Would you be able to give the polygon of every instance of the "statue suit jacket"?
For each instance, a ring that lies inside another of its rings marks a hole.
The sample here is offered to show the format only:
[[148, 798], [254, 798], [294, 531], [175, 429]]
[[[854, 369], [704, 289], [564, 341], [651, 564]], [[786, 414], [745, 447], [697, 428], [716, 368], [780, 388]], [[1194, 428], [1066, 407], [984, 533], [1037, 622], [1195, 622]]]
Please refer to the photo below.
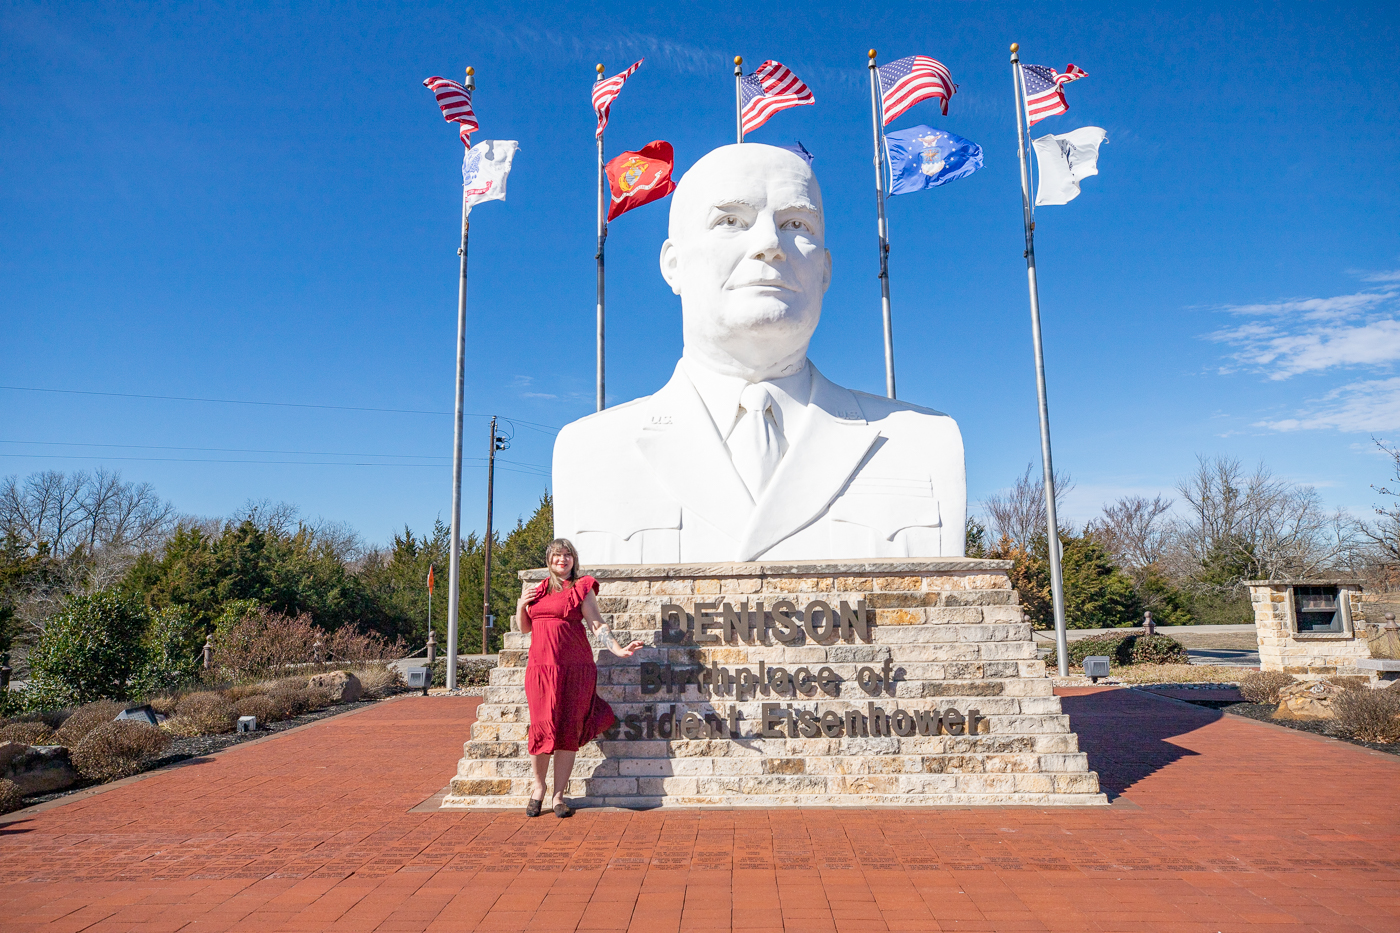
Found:
[[681, 365], [658, 393], [605, 410], [567, 425], [556, 440], [553, 462], [555, 534], [573, 541], [584, 565], [964, 555], [966, 494], [963, 446], [955, 420], [940, 412], [839, 387], [813, 369], [806, 418], [787, 433], [788, 451], [756, 503], [732, 465], [727, 449], [703, 401]]

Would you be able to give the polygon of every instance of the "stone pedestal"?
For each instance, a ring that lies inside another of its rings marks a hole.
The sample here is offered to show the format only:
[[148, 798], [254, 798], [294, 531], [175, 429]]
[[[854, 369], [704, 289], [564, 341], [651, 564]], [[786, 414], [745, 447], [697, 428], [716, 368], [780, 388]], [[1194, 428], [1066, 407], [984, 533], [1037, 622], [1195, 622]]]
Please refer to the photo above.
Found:
[[[648, 645], [629, 660], [599, 649], [599, 693], [613, 706], [619, 726], [580, 751], [567, 794], [579, 806], [785, 806], [1106, 804], [1034, 647], [1003, 561], [945, 558], [584, 568], [600, 581], [599, 605], [620, 643], [639, 638]], [[443, 808], [524, 807], [530, 790], [525, 679], [529, 635], [510, 632]], [[523, 572], [525, 587], [532, 587], [544, 571]]]

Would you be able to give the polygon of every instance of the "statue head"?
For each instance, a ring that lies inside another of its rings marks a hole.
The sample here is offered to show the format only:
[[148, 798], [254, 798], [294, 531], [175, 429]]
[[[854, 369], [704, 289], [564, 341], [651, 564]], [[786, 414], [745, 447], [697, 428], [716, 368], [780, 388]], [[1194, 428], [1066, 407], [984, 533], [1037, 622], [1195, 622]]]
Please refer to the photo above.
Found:
[[831, 257], [824, 245], [824, 220], [820, 187], [806, 160], [790, 151], [767, 145], [746, 143], [721, 147], [705, 155], [682, 177], [672, 197], [668, 236], [659, 255], [662, 275], [682, 301], [685, 356], [716, 370], [755, 381], [791, 374], [803, 366], [808, 344], [819, 320], [823, 295], [831, 280]]

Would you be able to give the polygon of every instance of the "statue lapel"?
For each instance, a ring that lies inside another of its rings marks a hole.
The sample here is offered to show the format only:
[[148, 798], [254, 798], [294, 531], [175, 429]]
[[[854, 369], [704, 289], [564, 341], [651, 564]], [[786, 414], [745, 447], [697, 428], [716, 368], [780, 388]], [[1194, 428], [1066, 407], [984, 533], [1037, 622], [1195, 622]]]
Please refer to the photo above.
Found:
[[636, 441], [638, 449], [662, 485], [680, 504], [737, 541], [741, 538], [753, 508], [752, 498], [733, 466], [727, 451], [699, 394], [678, 363], [672, 379], [648, 401], [641, 432]]
[[822, 514], [854, 474], [880, 436], [879, 430], [867, 422], [853, 393], [827, 380], [812, 366], [812, 392], [806, 420], [750, 516], [742, 538], [737, 560], [755, 560], [773, 546]]

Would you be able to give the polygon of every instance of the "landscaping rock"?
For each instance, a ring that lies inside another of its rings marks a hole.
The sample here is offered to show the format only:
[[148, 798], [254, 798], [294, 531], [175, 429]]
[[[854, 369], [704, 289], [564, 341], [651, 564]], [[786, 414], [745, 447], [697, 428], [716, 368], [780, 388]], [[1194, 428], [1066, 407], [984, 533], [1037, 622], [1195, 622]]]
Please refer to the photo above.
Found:
[[1308, 720], [1314, 721], [1334, 719], [1333, 701], [1342, 691], [1341, 687], [1326, 681], [1315, 681], [1308, 683], [1297, 683], [1279, 689], [1279, 705], [1272, 718], [1281, 719]]
[[22, 795], [27, 796], [63, 790], [77, 781], [77, 774], [71, 763], [68, 749], [61, 746], [28, 746], [22, 753], [12, 758], [0, 776], [13, 782], [18, 786]]
[[8, 768], [10, 762], [24, 753], [30, 746], [25, 743], [19, 742], [4, 742], [0, 744], [0, 775], [3, 775]]
[[312, 676], [309, 680], [308, 687], [326, 690], [333, 703], [343, 703], [354, 702], [360, 699], [364, 692], [361, 682], [354, 674], [344, 671], [336, 671]]

